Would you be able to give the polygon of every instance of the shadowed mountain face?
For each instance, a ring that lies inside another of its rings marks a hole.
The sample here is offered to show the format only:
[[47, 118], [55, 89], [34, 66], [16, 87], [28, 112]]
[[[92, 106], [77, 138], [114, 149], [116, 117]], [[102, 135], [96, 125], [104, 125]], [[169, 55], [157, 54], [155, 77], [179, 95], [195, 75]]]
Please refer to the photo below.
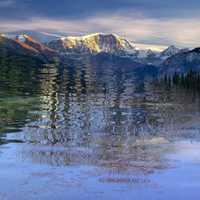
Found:
[[6, 38], [7, 37], [1, 36], [0, 37], [0, 48], [2, 52], [3, 54], [4, 52], [4, 55], [12, 54], [12, 53], [17, 55], [21, 55], [34, 56], [36, 55], [36, 51], [33, 50], [35, 49], [30, 48], [26, 47], [28, 48], [25, 47], [20, 43], [14, 40]]
[[6, 38], [2, 36], [0, 36], [0, 66], [10, 66], [14, 64], [15, 65], [19, 64], [19, 66], [35, 66], [40, 65], [44, 63], [44, 61], [43, 57], [31, 48], [27, 48], [18, 42], [14, 40]]
[[24, 35], [20, 35], [16, 37], [16, 41], [24, 47], [24, 48], [29, 49], [33, 51], [37, 54], [39, 55], [48, 61], [52, 61], [53, 57], [55, 57], [59, 55], [54, 50], [49, 48], [43, 44], [35, 40], [27, 35], [23, 34]]
[[58, 56], [56, 52], [55, 51], [36, 41], [30, 37], [26, 35], [20, 35], [22, 36], [18, 36], [15, 40], [7, 38], [3, 36], [0, 36], [0, 53], [1, 53], [0, 57], [1, 62], [5, 61], [10, 62], [20, 60], [22, 61], [22, 65], [26, 64], [33, 61], [40, 64], [45, 63], [52, 62], [54, 59], [54, 57]]
[[164, 59], [165, 59], [174, 55], [180, 52], [182, 50], [178, 48], [172, 45], [173, 46], [168, 47], [168, 48], [161, 52], [160, 56]]
[[200, 72], [200, 48], [196, 48], [196, 49], [189, 51], [184, 52], [176, 54], [175, 55], [170, 57], [163, 62], [161, 68], [162, 73], [174, 74], [175, 72], [178, 73], [185, 73], [191, 70], [195, 71]]
[[112, 66], [112, 70], [116, 70], [117, 71], [118, 69], [126, 71], [130, 73], [132, 73], [138, 77], [138, 80], [144, 80], [144, 78], [150, 77], [151, 79], [156, 77], [158, 74], [158, 67], [156, 67], [152, 65], [145, 64], [135, 61], [134, 61], [128, 57], [121, 57], [113, 55], [110, 55], [106, 53], [100, 53], [98, 54], [90, 57], [91, 64], [98, 68], [102, 70], [103, 69], [110, 68], [110, 66]]

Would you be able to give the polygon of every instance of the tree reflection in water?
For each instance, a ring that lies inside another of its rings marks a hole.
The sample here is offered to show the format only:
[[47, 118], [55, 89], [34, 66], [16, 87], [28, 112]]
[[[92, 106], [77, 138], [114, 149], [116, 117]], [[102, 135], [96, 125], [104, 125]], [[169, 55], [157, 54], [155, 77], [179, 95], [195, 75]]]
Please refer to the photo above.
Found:
[[[17, 80], [12, 77], [7, 77], [1, 78], [4, 86], [0, 88], [1, 99], [0, 110], [7, 109], [1, 113], [0, 126], [6, 131], [11, 124], [16, 130], [21, 130], [21, 132], [16, 134], [16, 138], [26, 142], [30, 142], [38, 145], [27, 145], [23, 153], [24, 157], [29, 158], [34, 162], [45, 163], [58, 166], [73, 165], [82, 165], [86, 164], [99, 166], [116, 171], [140, 171], [148, 174], [155, 170], [166, 168], [168, 165], [164, 155], [172, 150], [169, 146], [170, 142], [179, 137], [196, 137], [200, 131], [198, 122], [199, 118], [199, 95], [190, 90], [186, 92], [178, 88], [166, 88], [160, 85], [152, 84], [152, 76], [156, 76], [147, 69], [140, 70], [141, 76], [138, 76], [138, 67], [132, 68], [127, 64], [122, 65], [118, 62], [107, 60], [100, 61], [85, 57], [87, 58], [81, 60], [71, 61], [65, 66], [50, 65], [40, 68], [34, 68], [29, 70], [25, 73], [23, 68], [23, 76], [18, 76]], [[10, 97], [16, 109], [6, 100], [6, 96]]]

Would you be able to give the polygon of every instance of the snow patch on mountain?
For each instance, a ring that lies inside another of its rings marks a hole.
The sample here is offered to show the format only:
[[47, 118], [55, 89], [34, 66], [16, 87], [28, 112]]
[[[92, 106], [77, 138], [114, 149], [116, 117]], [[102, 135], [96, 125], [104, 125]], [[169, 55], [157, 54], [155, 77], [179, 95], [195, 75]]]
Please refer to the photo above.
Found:
[[102, 52], [111, 53], [117, 53], [129, 50], [134, 49], [134, 46], [127, 40], [126, 39], [115, 34], [93, 33], [95, 34], [91, 34], [83, 36], [73, 36], [63, 37], [58, 40], [53, 41], [49, 43], [49, 47], [56, 49], [61, 52], [69, 50], [75, 50], [76, 52], [83, 53], [98, 53]]

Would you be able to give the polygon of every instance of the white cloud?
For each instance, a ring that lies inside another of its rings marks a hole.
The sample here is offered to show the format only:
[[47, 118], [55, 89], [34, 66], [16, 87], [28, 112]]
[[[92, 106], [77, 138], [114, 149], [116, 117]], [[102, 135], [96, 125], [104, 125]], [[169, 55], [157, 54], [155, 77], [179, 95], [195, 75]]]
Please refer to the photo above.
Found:
[[60, 20], [45, 18], [34, 18], [24, 21], [0, 21], [0, 29], [2, 32], [6, 32], [22, 30], [37, 30], [54, 33], [58, 34], [58, 33], [71, 35], [84, 34], [92, 32], [106, 32], [110, 33], [113, 32], [126, 37], [138, 43], [142, 43], [162, 45], [168, 45], [175, 44], [179, 46], [183, 46], [194, 47], [200, 45], [200, 19], [196, 18], [184, 19], [164, 19], [146, 18], [146, 17], [130, 15], [125, 17], [124, 15], [102, 15], [98, 16], [94, 16], [89, 18], [76, 20]]

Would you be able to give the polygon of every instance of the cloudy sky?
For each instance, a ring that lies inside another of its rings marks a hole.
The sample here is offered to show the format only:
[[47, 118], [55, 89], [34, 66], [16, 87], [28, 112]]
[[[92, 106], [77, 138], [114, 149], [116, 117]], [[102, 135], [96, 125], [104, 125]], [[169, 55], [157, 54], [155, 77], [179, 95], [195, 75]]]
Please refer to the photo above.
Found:
[[55, 0], [0, 0], [0, 32], [8, 32], [24, 30], [35, 30], [50, 33], [54, 33], [62, 35], [80, 35], [95, 32], [102, 32], [109, 33], [113, 32], [126, 37], [137, 43], [159, 45], [163, 46], [174, 44], [183, 47], [194, 47], [200, 45], [200, 0], [140, 0]]

